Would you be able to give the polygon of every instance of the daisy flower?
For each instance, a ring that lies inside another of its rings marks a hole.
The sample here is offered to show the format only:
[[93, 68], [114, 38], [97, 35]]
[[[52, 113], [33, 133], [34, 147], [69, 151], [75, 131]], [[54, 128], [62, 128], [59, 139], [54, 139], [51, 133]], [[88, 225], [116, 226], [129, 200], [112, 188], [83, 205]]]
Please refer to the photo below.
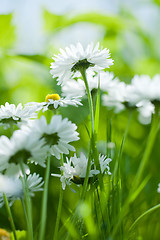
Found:
[[6, 195], [8, 199], [11, 203], [12, 204], [16, 199], [21, 197], [23, 193], [22, 184], [20, 180], [20, 179], [15, 178], [6, 176], [1, 174], [0, 175], [0, 206], [1, 208], [4, 204], [3, 195], [4, 194]]
[[[0, 174], [0, 206], [1, 208], [4, 204], [3, 195], [4, 193], [6, 195], [8, 200], [11, 206], [16, 199], [22, 199], [24, 196], [23, 191], [22, 180], [21, 182], [20, 178], [16, 178], [12, 176], [9, 176]], [[30, 195], [30, 196], [34, 196], [34, 192], [41, 191], [44, 189], [42, 187], [44, 183], [42, 177], [41, 177], [35, 173], [32, 175], [31, 173], [27, 178], [28, 187]]]
[[71, 151], [75, 151], [75, 148], [69, 144], [69, 143], [73, 141], [77, 141], [79, 139], [78, 135], [79, 135], [77, 131], [76, 132], [77, 126], [74, 124], [66, 118], [64, 119], [63, 120], [61, 115], [54, 115], [51, 120], [49, 124], [47, 124], [46, 118], [42, 115], [40, 119], [33, 120], [32, 123], [31, 121], [27, 127], [25, 126], [22, 128], [24, 129], [30, 132], [31, 132], [39, 138], [39, 139], [44, 141], [46, 145], [49, 149], [49, 152], [58, 159], [60, 159], [60, 153], [69, 154], [69, 150]]
[[[70, 158], [71, 159], [66, 158], [66, 163], [62, 164], [64, 165], [59, 168], [62, 170], [63, 174], [62, 176], [59, 174], [52, 174], [52, 176], [60, 177], [61, 183], [62, 181], [62, 186], [63, 190], [65, 189], [66, 185], [70, 185], [73, 182], [77, 184], [83, 184], [86, 173], [88, 163], [88, 159], [86, 157], [82, 152], [79, 158], [78, 158], [75, 153], [74, 156]], [[109, 165], [111, 159], [103, 155], [99, 155], [100, 166], [101, 168], [102, 173], [108, 173], [109, 175], [111, 174], [109, 170], [110, 170]], [[93, 169], [94, 168], [94, 164], [92, 160], [91, 165], [91, 169], [89, 173], [89, 176], [90, 178], [100, 173], [99, 170]]]
[[116, 87], [112, 89], [107, 93], [109, 94], [103, 94], [102, 97], [102, 103], [103, 105], [108, 107], [112, 109], [113, 108], [114, 108], [116, 113], [117, 113], [125, 109], [125, 105], [124, 104], [126, 101], [126, 84], [124, 82], [120, 82], [115, 86]]
[[25, 163], [29, 160], [44, 167], [45, 167], [45, 160], [47, 155], [48, 147], [43, 145], [45, 144], [45, 143], [43, 139], [39, 139], [38, 137], [34, 135], [30, 132], [27, 132], [22, 130], [19, 130], [15, 131], [10, 139], [5, 136], [1, 136], [0, 139], [0, 171], [12, 167], [11, 163], [16, 164], [17, 164], [17, 171], [19, 171], [19, 162], [22, 161]]
[[111, 65], [113, 65], [113, 61], [114, 60], [110, 59], [110, 54], [108, 49], [104, 48], [99, 49], [99, 43], [97, 43], [95, 47], [94, 47], [93, 43], [89, 44], [84, 50], [83, 46], [79, 43], [78, 42], [76, 46], [70, 44], [70, 47], [66, 47], [65, 50], [61, 49], [60, 48], [60, 52], [58, 55], [54, 55], [53, 59], [54, 61], [51, 65], [51, 73], [53, 76], [53, 78], [57, 78], [58, 84], [58, 85], [62, 85], [67, 81], [72, 78], [73, 74], [76, 72], [81, 70], [82, 68], [86, 70], [87, 69], [91, 67], [93, 68], [91, 69], [98, 71], [98, 70], [107, 68]]
[[139, 112], [139, 114], [138, 118], [141, 123], [147, 125], [145, 124], [149, 124], [151, 123], [152, 115], [153, 113], [154, 115], [155, 109], [154, 105], [149, 101], [145, 100], [143, 101], [142, 101], [137, 104], [136, 104], [138, 112]]
[[146, 100], [147, 101], [153, 102], [151, 103], [156, 104], [156, 102], [160, 102], [160, 75], [156, 74], [152, 79], [147, 75], [143, 75], [139, 76], [137, 75], [133, 78], [131, 83], [130, 94], [135, 97], [131, 100], [136, 103]]
[[45, 99], [45, 102], [37, 103], [39, 102], [31, 102], [26, 104], [26, 106], [35, 106], [37, 112], [38, 111], [42, 110], [44, 112], [48, 110], [48, 109], [53, 110], [58, 108], [59, 106], [64, 107], [68, 106], [69, 105], [78, 107], [76, 106], [81, 105], [83, 105], [80, 102], [80, 97], [73, 97], [59, 98], [61, 97], [57, 94], [48, 94]]
[[160, 184], [159, 182], [157, 192], [160, 193]]
[[19, 126], [23, 123], [26, 123], [28, 119], [34, 118], [38, 115], [35, 112], [35, 107], [25, 106], [24, 108], [20, 102], [17, 106], [17, 107], [13, 104], [9, 104], [7, 101], [4, 106], [2, 105], [1, 104], [0, 111], [0, 125], [4, 125], [6, 129], [7, 128], [14, 124], [18, 126]]

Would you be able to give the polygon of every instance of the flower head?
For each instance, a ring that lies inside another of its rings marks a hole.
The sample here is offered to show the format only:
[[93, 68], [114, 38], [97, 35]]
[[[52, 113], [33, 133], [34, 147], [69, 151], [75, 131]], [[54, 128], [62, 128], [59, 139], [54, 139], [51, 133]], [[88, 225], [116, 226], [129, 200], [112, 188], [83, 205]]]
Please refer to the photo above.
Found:
[[110, 108], [114, 108], [116, 113], [121, 111], [126, 108], [125, 107], [124, 103], [126, 102], [126, 84], [123, 82], [118, 82], [116, 86], [113, 88], [109, 90], [107, 94], [103, 94], [102, 97], [102, 101], [103, 105], [108, 107]]
[[153, 103], [154, 105], [156, 102], [160, 102], [160, 75], [156, 74], [152, 79], [147, 75], [143, 75], [139, 76], [137, 75], [132, 79], [130, 93], [133, 97], [134, 95], [133, 102], [137, 103], [146, 100], [144, 101], [149, 101]]
[[30, 132], [31, 132], [39, 138], [39, 140], [43, 140], [46, 146], [48, 146], [50, 153], [56, 157], [56, 158], [60, 159], [60, 153], [69, 154], [69, 150], [71, 151], [75, 151], [75, 148], [69, 144], [69, 143], [73, 141], [77, 141], [79, 139], [78, 134], [77, 130], [76, 132], [77, 126], [74, 124], [66, 118], [64, 119], [63, 120], [61, 115], [54, 115], [51, 120], [49, 124], [47, 124], [46, 118], [43, 116], [39, 119], [30, 122], [28, 126], [25, 126], [22, 128]]
[[[56, 176], [60, 177], [62, 184], [62, 188], [65, 189], [66, 185], [70, 185], [73, 182], [77, 184], [83, 184], [86, 173], [87, 168], [88, 160], [84, 154], [82, 152], [79, 158], [78, 158], [75, 153], [74, 156], [70, 158], [71, 159], [66, 158], [66, 163], [62, 166], [59, 168], [62, 170], [63, 174], [62, 176], [58, 174], [52, 174], [52, 176]], [[110, 170], [109, 165], [110, 159], [103, 155], [99, 155], [100, 166], [101, 168], [102, 173], [108, 173], [109, 175], [112, 174], [108, 171]], [[92, 160], [91, 165], [91, 169], [89, 173], [89, 176], [90, 178], [100, 173], [98, 169], [97, 171], [94, 167], [94, 164]]]
[[0, 171], [1, 171], [10, 167], [10, 164], [16, 164], [17, 166], [17, 171], [19, 171], [19, 162], [22, 161], [26, 164], [29, 159], [32, 163], [33, 162], [37, 163], [44, 167], [45, 165], [45, 160], [47, 155], [48, 147], [43, 145], [45, 143], [43, 139], [40, 139], [35, 135], [33, 133], [21, 130], [16, 130], [18, 131], [15, 131], [10, 139], [5, 136], [1, 136], [0, 139]]
[[70, 44], [70, 47], [66, 47], [65, 50], [61, 49], [59, 54], [54, 56], [53, 58], [54, 62], [52, 63], [51, 64], [51, 73], [55, 79], [57, 77], [58, 85], [62, 84], [62, 85], [67, 81], [72, 78], [73, 74], [78, 71], [81, 71], [82, 68], [86, 70], [87, 69], [91, 67], [92, 69], [96, 70], [108, 68], [109, 66], [113, 64], [113, 60], [111, 58], [110, 60], [110, 55], [109, 50], [105, 48], [103, 49], [99, 49], [99, 43], [97, 43], [95, 47], [94, 47], [93, 43], [89, 44], [84, 50], [83, 46], [79, 43], [75, 46]]
[[[9, 201], [9, 202], [11, 206], [16, 199], [20, 199], [24, 197], [22, 182], [20, 179], [21, 178], [16, 178], [12, 176], [9, 176], [0, 174], [0, 207], [2, 207], [4, 203], [3, 196], [4, 193]], [[30, 196], [34, 196], [34, 192], [41, 191], [44, 189], [42, 187], [44, 182], [43, 181], [42, 177], [41, 177], [35, 173], [32, 175], [31, 173], [27, 178], [27, 182], [30, 195]]]
[[149, 101], [145, 100], [143, 101], [142, 101], [138, 103], [137, 103], [136, 107], [137, 105], [137, 109], [139, 113], [139, 114], [138, 118], [141, 123], [146, 125], [147, 124], [151, 123], [152, 114], [154, 114], [155, 109], [154, 105]]
[[53, 110], [58, 108], [59, 106], [64, 107], [69, 106], [67, 105], [75, 106], [82, 105], [80, 101], [80, 97], [68, 97], [62, 98], [57, 94], [48, 94], [45, 99], [45, 102], [39, 102], [41, 103], [36, 102], [32, 102], [25, 104], [28, 106], [33, 106], [37, 109], [35, 110], [38, 111], [42, 110], [44, 112], [48, 110], [48, 109]]
[[159, 182], [157, 192], [160, 193], [160, 184]]
[[33, 105], [32, 107], [28, 106], [23, 107], [21, 103], [17, 105], [17, 108], [14, 104], [10, 104], [7, 102], [6, 101], [5, 106], [1, 105], [0, 110], [0, 125], [4, 125], [6, 128], [10, 127], [10, 125], [14, 124], [19, 126], [23, 123], [26, 123], [28, 119], [34, 118], [38, 115], [35, 112], [35, 108]]
[[10, 233], [9, 233], [4, 229], [0, 228], [0, 239], [3, 240], [10, 240]]

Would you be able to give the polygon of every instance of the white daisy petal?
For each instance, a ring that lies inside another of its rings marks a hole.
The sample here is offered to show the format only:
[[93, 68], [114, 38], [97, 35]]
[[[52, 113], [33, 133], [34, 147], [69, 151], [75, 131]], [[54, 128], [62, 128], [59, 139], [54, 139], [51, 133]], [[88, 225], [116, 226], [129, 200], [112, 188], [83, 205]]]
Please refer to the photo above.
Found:
[[[24, 196], [22, 182], [19, 177], [4, 175], [0, 174], [0, 206], [1, 208], [4, 204], [3, 194], [5, 194], [8, 200], [10, 205], [12, 205], [15, 200], [18, 199], [22, 199]], [[30, 174], [27, 178], [28, 187], [29, 193], [31, 196], [34, 196], [34, 192], [41, 191], [44, 189], [42, 188], [44, 181], [43, 183], [42, 177], [40, 177], [34, 173], [33, 175]], [[23, 179], [23, 176], [22, 177]]]
[[7, 102], [6, 101], [5, 106], [1, 105], [0, 110], [0, 125], [2, 125], [6, 128], [10, 127], [13, 124], [17, 125], [18, 127], [24, 123], [25, 123], [30, 119], [34, 118], [38, 115], [35, 112], [36, 108], [33, 106], [27, 106], [23, 107], [21, 103], [16, 107], [14, 104], [10, 104]]
[[74, 72], [79, 71], [79, 67], [78, 66], [82, 65], [86, 69], [89, 67], [95, 67], [98, 69], [102, 69], [109, 68], [110, 65], [113, 65], [113, 60], [108, 58], [110, 58], [109, 50], [105, 48], [100, 50], [99, 48], [99, 44], [98, 42], [94, 48], [93, 47], [93, 43], [89, 44], [84, 50], [83, 46], [79, 43], [78, 42], [76, 46], [72, 45], [70, 47], [66, 47], [65, 50], [60, 49], [60, 53], [59, 54], [54, 56], [54, 61], [51, 65], [51, 71], [50, 71], [53, 76], [53, 78], [57, 78], [58, 84], [59, 85], [63, 85], [69, 80], [73, 77]]
[[[11, 138], [9, 140], [7, 137], [3, 136], [0, 137], [0, 169], [5, 169], [9, 168], [11, 163], [18, 164], [21, 160], [25, 162], [27, 162], [29, 159], [33, 162], [37, 163], [41, 165], [46, 165], [44, 164], [47, 154], [48, 150], [48, 146], [44, 146], [45, 143], [43, 139], [39, 139], [39, 137], [35, 134], [29, 131], [26, 131], [21, 129], [14, 132]], [[17, 165], [17, 173], [20, 172], [18, 171], [19, 167]]]
[[[69, 185], [73, 182], [77, 184], [83, 183], [86, 175], [88, 160], [82, 152], [79, 158], [76, 155], [76, 154], [72, 157], [70, 159], [66, 158], [66, 162], [64, 162], [63, 166], [60, 167], [61, 171], [62, 169], [63, 174], [62, 176], [55, 174], [51, 174], [52, 176], [59, 177], [61, 178], [62, 186], [63, 191], [67, 185]], [[109, 165], [111, 159], [103, 155], [99, 155], [99, 160], [102, 173], [110, 175], [111, 174], [109, 170], [110, 170]], [[89, 173], [89, 177], [93, 177], [95, 175], [99, 174], [100, 172], [94, 168], [94, 165], [92, 161], [91, 164], [91, 169]]]
[[78, 134], [79, 135], [77, 131], [76, 132], [77, 126], [67, 119], [68, 118], [62, 119], [62, 115], [54, 115], [51, 119], [50, 123], [48, 125], [44, 116], [31, 122], [29, 122], [28, 126], [23, 127], [22, 129], [27, 132], [29, 132], [34, 135], [45, 144], [48, 148], [51, 154], [55, 156], [56, 158], [60, 159], [60, 154], [63, 153], [68, 154], [70, 150], [71, 151], [75, 151], [75, 148], [68, 143], [79, 140]]

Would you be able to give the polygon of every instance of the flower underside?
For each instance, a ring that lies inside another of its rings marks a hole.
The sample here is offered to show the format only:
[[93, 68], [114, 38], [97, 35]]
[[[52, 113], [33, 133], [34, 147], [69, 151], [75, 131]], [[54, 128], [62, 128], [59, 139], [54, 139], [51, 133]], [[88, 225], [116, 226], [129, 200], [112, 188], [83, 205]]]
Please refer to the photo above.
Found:
[[[85, 179], [86, 178], [81, 178], [78, 176], [73, 176], [73, 178], [71, 178], [71, 181], [76, 184], [82, 184], [83, 186]], [[88, 182], [90, 183], [92, 179], [93, 182], [93, 177], [89, 177]], [[94, 175], [94, 180], [97, 180], [95, 177]]]
[[9, 118], [5, 118], [0, 120], [1, 123], [4, 124], [11, 124], [9, 125], [14, 124], [16, 124], [22, 120], [18, 117], [15, 117], [19, 119], [15, 120], [11, 117]]
[[42, 138], [44, 138], [46, 142], [46, 144], [51, 145], [49, 146], [56, 145], [57, 145], [60, 138], [57, 133], [51, 134], [45, 134], [47, 133], [43, 134]]
[[80, 71], [82, 69], [86, 69], [90, 67], [93, 67], [95, 64], [88, 62], [88, 60], [86, 59], [82, 59], [84, 60], [79, 60], [71, 69], [72, 72]]
[[27, 163], [27, 160], [31, 157], [31, 153], [28, 151], [24, 149], [22, 150], [21, 150], [16, 153], [12, 156], [10, 157], [9, 162], [9, 163], [13, 163], [18, 164], [21, 162], [19, 161], [24, 161], [22, 162]]
[[135, 108], [137, 107], [133, 105], [133, 106], [130, 104], [128, 103], [130, 102], [124, 101], [123, 104], [125, 107], [131, 110], [137, 109]]
[[151, 101], [152, 103], [153, 104], [158, 107], [160, 106], [160, 101], [156, 99]]

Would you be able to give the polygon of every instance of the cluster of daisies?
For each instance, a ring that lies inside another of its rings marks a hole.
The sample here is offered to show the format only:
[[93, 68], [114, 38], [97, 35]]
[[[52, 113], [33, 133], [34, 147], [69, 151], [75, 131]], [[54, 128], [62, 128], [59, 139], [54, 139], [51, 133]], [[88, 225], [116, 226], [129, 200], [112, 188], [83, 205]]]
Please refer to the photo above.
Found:
[[[89, 87], [90, 91], [93, 91], [99, 88], [101, 92], [101, 99], [102, 105], [115, 112], [118, 113], [126, 109], [133, 110], [137, 109], [139, 116], [139, 121], [143, 124], [149, 124], [151, 121], [152, 114], [156, 113], [155, 112], [155, 107], [160, 100], [160, 75], [156, 75], [151, 79], [148, 75], [134, 76], [130, 84], [125, 84], [127, 83], [121, 81], [111, 72], [100, 71], [96, 72], [91, 69], [87, 69], [86, 73]], [[73, 75], [73, 78], [62, 85], [62, 95], [65, 96], [75, 97], [75, 96], [79, 95], [83, 97], [86, 95], [86, 90], [84, 82], [81, 78], [80, 74], [76, 74], [78, 75]]]
[[[23, 107], [19, 104], [16, 108], [15, 105], [6, 103], [5, 106], [1, 106], [0, 110], [2, 110], [3, 114], [0, 121], [4, 126], [5, 128], [8, 127], [12, 128], [15, 124], [17, 128], [9, 138], [3, 134], [0, 138], [0, 200], [1, 206], [3, 203], [3, 194], [4, 192], [12, 204], [14, 197], [23, 197], [22, 184], [19, 177], [24, 177], [21, 167], [22, 163], [28, 177], [27, 178], [30, 194], [33, 195], [33, 192], [42, 190], [42, 178], [35, 174], [31, 175], [30, 173], [29, 164], [33, 163], [38, 164], [43, 167], [46, 167], [47, 156], [52, 155], [59, 159], [61, 154], [69, 154], [69, 151], [75, 151], [75, 149], [70, 143], [79, 139], [76, 125], [70, 122], [67, 118], [63, 119], [61, 115], [53, 115], [49, 123], [47, 123], [47, 119], [43, 116], [39, 119], [35, 116], [39, 110], [39, 106], [35, 110], [35, 106], [30, 106], [28, 105]], [[30, 110], [27, 112], [28, 108]], [[11, 182], [13, 184], [8, 184]]]
[[[114, 77], [113, 73], [104, 71], [110, 67], [113, 63], [108, 49], [104, 48], [99, 49], [99, 43], [94, 47], [93, 43], [89, 44], [85, 50], [79, 42], [76, 46], [72, 45], [64, 50], [60, 49], [60, 53], [53, 57], [54, 62], [51, 65], [51, 73], [56, 80], [58, 85], [61, 85], [62, 97], [57, 94], [48, 94], [44, 102], [32, 102], [28, 103], [23, 106], [19, 103], [17, 107], [13, 104], [6, 103], [0, 107], [0, 125], [6, 129], [10, 127], [12, 134], [10, 138], [4, 135], [0, 137], [0, 206], [4, 204], [3, 197], [4, 192], [12, 204], [15, 199], [24, 197], [23, 189], [21, 179], [25, 178], [22, 169], [22, 165], [26, 172], [29, 192], [32, 197], [35, 191], [41, 191], [43, 186], [43, 179], [37, 174], [30, 174], [29, 164], [38, 164], [45, 168], [47, 159], [51, 155], [59, 160], [63, 154], [68, 155], [70, 151], [74, 153], [75, 149], [71, 143], [79, 139], [77, 130], [77, 126], [66, 118], [64, 120], [55, 110], [60, 107], [73, 106], [82, 106], [81, 100], [86, 94], [86, 86], [82, 77], [82, 71], [86, 71], [86, 76], [90, 92], [94, 89], [100, 89], [102, 92], [102, 104], [110, 108], [114, 108], [116, 112], [122, 111], [125, 107], [131, 109], [136, 108], [139, 110], [141, 119], [148, 119], [143, 122], [149, 122], [160, 99], [160, 76], [156, 75], [152, 80], [147, 76], [135, 76], [130, 84], [128, 85]], [[82, 152], [79, 158], [75, 153], [70, 159], [66, 158], [63, 165], [60, 167], [61, 175], [56, 174], [51, 175], [60, 177], [63, 189], [73, 182], [77, 184], [83, 183], [86, 174], [88, 162], [88, 159]], [[106, 156], [100, 154], [99, 159], [100, 169], [97, 170], [93, 161], [91, 161], [91, 168], [89, 173], [89, 177], [93, 177], [101, 172], [101, 174], [111, 174], [109, 166], [111, 159]], [[44, 115], [38, 118], [38, 111], [44, 112], [52, 110], [53, 115], [49, 123]]]

